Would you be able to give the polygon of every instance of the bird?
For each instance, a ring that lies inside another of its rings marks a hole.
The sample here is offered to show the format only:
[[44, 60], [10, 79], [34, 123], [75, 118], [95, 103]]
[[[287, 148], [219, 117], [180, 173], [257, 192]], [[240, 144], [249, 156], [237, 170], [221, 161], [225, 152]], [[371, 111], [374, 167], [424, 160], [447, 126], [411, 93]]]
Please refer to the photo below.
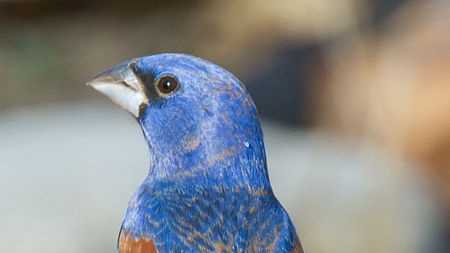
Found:
[[124, 61], [97, 75], [87, 84], [130, 113], [138, 122], [148, 145], [149, 161], [148, 174], [129, 201], [120, 230], [117, 248], [120, 253], [213, 252], [285, 253], [302, 253], [303, 249], [295, 228], [288, 214], [274, 194], [269, 179], [262, 129], [256, 106], [242, 82], [230, 72], [211, 62], [191, 55], [176, 53], [161, 53]]

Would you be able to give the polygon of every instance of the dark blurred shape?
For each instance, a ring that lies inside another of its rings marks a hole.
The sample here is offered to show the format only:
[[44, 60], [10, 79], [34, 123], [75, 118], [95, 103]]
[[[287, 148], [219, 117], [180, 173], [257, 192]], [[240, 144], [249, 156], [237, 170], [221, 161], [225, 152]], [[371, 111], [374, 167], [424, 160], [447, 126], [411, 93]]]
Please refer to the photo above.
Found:
[[199, 0], [186, 1], [176, 0], [168, 0], [134, 1], [132, 2], [116, 0], [111, 1], [101, 0], [92, 1], [84, 0], [74, 1], [52, 0], [21, 1], [13, 0], [0, 2], [0, 19], [6, 19], [20, 20], [24, 21], [42, 18], [47, 18], [51, 16], [57, 16], [62, 17], [66, 15], [72, 15], [84, 12], [109, 12], [110, 14], [131, 15], [138, 15], [152, 11], [157, 12], [165, 9], [167, 10], [181, 8], [191, 8], [201, 1]]
[[309, 127], [313, 124], [314, 118], [314, 90], [317, 84], [317, 77], [323, 74], [324, 68], [324, 44], [315, 42], [307, 43], [296, 41], [280, 41], [276, 46], [272, 55], [260, 63], [255, 63], [256, 72], [252, 72], [249, 76], [243, 78], [258, 107], [261, 116], [268, 119], [282, 122], [288, 124], [304, 127]]
[[395, 14], [397, 10], [401, 9], [401, 7], [412, 2], [417, 0], [376, 0], [372, 1], [368, 1], [370, 6], [369, 9], [371, 14], [369, 17], [369, 21], [371, 28], [383, 30], [387, 24], [386, 25], [386, 21], [391, 17], [391, 15]]
[[[430, 252], [443, 253], [450, 252], [450, 216], [448, 216], [446, 220], [443, 220], [443, 222], [439, 224], [437, 224], [438, 229], [434, 235], [433, 240], [431, 243], [430, 248], [425, 249], [421, 252]], [[447, 209], [447, 212], [450, 213], [450, 209]]]
[[39, 17], [43, 17], [51, 15], [62, 15], [79, 11], [84, 9], [88, 7], [88, 1], [53, 1], [49, 0], [47, 1], [6, 1], [0, 2], [0, 19], [4, 20], [9, 19], [14, 19], [18, 20], [23, 19], [33, 19]]

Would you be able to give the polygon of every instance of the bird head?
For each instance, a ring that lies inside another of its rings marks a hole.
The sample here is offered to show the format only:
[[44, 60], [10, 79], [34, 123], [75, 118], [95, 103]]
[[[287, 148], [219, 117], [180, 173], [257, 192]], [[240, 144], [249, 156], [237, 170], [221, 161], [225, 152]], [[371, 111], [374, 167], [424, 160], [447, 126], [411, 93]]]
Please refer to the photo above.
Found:
[[[169, 177], [177, 175], [186, 175], [205, 174], [218, 173], [225, 177], [228, 172], [238, 177], [266, 177], [265, 153], [261, 130], [256, 108], [245, 88], [234, 75], [213, 63], [192, 56], [180, 54], [159, 54], [130, 60], [115, 66], [100, 74], [87, 84], [92, 87], [132, 114], [138, 120], [150, 148], [151, 162], [150, 174], [154, 177]], [[249, 180], [263, 180], [257, 178]]]

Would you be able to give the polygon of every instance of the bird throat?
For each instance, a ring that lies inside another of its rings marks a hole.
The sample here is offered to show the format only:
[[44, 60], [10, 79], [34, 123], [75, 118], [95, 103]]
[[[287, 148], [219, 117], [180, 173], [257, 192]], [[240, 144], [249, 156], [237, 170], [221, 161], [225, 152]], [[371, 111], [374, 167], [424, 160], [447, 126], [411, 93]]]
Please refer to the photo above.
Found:
[[151, 162], [149, 172], [146, 181], [149, 184], [161, 181], [165, 181], [180, 184], [187, 182], [200, 182], [204, 187], [223, 186], [229, 188], [246, 188], [258, 191], [263, 190], [271, 190], [267, 171], [266, 158], [263, 143], [259, 140], [236, 142], [236, 145], [221, 146], [212, 148], [198, 139], [193, 138], [185, 142], [182, 148], [177, 149], [172, 152], [161, 152], [157, 148], [150, 146], [150, 152]]

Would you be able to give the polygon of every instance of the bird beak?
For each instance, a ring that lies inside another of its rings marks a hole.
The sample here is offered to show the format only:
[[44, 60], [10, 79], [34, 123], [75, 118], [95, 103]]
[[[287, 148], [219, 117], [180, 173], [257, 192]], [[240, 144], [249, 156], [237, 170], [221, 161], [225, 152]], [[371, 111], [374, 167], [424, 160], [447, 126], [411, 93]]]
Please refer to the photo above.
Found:
[[91, 87], [110, 98], [114, 102], [138, 118], [141, 110], [143, 106], [148, 105], [148, 97], [146, 96], [145, 87], [139, 78], [135, 75], [134, 68], [136, 63], [134, 61], [130, 61], [115, 66], [101, 73], [86, 84]]

